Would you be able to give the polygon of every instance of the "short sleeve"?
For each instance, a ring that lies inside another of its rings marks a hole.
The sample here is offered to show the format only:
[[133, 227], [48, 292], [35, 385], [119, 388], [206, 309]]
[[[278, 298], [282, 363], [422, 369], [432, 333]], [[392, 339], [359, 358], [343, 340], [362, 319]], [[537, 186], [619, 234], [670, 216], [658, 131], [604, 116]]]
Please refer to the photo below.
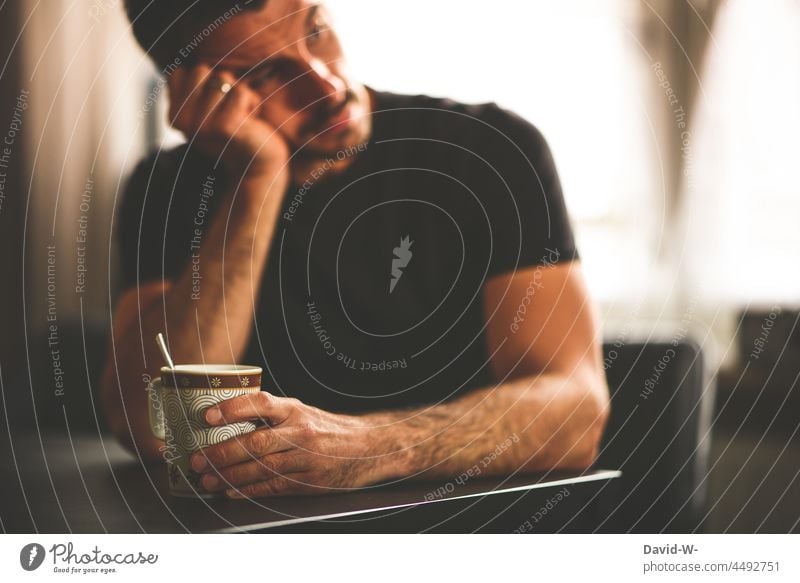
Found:
[[492, 104], [483, 118], [492, 130], [491, 163], [500, 179], [502, 186], [492, 193], [489, 209], [493, 248], [490, 272], [492, 276], [540, 265], [549, 265], [578, 259], [578, 253], [570, 220], [552, 153], [542, 133], [533, 125], [518, 115]]

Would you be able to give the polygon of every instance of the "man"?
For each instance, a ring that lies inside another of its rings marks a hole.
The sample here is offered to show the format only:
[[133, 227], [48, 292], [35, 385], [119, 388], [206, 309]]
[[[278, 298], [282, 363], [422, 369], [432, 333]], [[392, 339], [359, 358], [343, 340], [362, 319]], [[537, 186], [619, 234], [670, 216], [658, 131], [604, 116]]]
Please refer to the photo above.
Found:
[[205, 413], [211, 425], [253, 420], [261, 424], [252, 434], [201, 450], [191, 458], [203, 488], [237, 497], [326, 492], [403, 478], [455, 476], [479, 463], [482, 475], [590, 466], [595, 459], [608, 411], [597, 324], [586, 291], [553, 160], [543, 138], [531, 124], [493, 104], [467, 106], [443, 99], [379, 92], [353, 81], [324, 7], [309, 0], [270, 0], [237, 4], [206, 0], [127, 0], [134, 33], [168, 79], [171, 123], [186, 135], [187, 145], [151, 156], [135, 170], [118, 214], [124, 288], [114, 315], [114, 338], [103, 385], [104, 411], [117, 438], [142, 457], [157, 459], [163, 444], [150, 435], [143, 379], [156, 374], [161, 363], [153, 337], [164, 330], [176, 363], [243, 363], [265, 368], [261, 394], [231, 399]]

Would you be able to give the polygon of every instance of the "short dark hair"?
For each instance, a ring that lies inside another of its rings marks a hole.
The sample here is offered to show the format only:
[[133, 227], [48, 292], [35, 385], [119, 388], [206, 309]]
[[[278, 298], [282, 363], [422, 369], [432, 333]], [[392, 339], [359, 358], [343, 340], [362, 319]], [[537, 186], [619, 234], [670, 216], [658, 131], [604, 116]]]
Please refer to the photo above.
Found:
[[132, 24], [133, 33], [138, 42], [162, 71], [190, 60], [191, 51], [212, 32], [232, 17], [246, 11], [262, 8], [268, 0], [166, 0], [125, 0], [125, 7], [128, 18]]

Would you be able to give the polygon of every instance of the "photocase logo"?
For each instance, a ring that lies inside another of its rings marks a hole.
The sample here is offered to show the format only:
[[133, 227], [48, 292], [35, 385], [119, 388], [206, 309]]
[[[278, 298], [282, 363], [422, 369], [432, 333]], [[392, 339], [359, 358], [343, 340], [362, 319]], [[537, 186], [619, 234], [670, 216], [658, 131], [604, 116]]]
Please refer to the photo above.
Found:
[[413, 243], [410, 239], [409, 234], [400, 240], [400, 246], [394, 248], [393, 251], [395, 258], [392, 259], [391, 274], [389, 289], [391, 295], [396, 285], [403, 273], [401, 270], [407, 267], [413, 255], [410, 248]]
[[30, 543], [23, 547], [20, 553], [20, 563], [23, 569], [27, 571], [32, 571], [41, 566], [45, 558], [45, 550], [42, 545], [35, 543]]

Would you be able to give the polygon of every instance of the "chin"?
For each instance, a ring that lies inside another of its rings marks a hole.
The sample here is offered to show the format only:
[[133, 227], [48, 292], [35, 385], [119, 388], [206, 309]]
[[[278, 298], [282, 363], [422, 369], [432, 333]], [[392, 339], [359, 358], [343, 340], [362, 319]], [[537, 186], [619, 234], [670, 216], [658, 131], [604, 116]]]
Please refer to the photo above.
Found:
[[352, 126], [333, 136], [320, 136], [316, 139], [308, 143], [304, 149], [309, 155], [313, 155], [329, 157], [334, 157], [340, 151], [359, 144], [366, 139], [359, 126]]

